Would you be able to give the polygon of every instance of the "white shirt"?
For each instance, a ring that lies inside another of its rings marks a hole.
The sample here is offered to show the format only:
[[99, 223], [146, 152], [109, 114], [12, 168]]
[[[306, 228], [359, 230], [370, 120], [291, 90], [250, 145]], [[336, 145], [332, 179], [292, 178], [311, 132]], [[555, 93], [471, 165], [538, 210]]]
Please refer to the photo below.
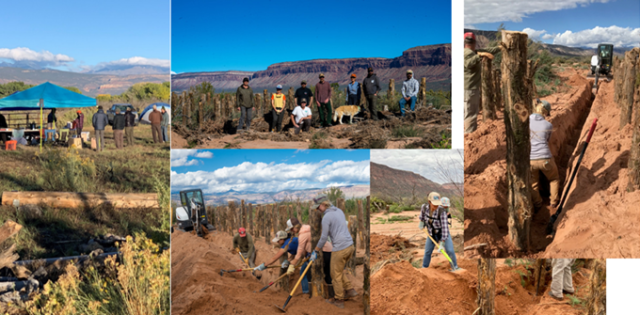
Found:
[[591, 65], [594, 66], [598, 66], [599, 64], [599, 56], [597, 55], [593, 55], [591, 59]]
[[302, 118], [308, 117], [312, 115], [311, 109], [309, 107], [305, 107], [303, 110], [301, 107], [302, 106], [296, 106], [292, 113], [295, 117], [296, 124], [298, 124], [301, 122]]

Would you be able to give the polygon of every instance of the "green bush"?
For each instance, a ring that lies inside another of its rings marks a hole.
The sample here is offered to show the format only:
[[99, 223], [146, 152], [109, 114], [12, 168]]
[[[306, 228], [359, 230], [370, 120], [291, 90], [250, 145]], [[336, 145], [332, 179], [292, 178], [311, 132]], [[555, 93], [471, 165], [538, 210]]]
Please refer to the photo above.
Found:
[[423, 131], [419, 129], [418, 129], [413, 125], [402, 125], [397, 127], [392, 130], [392, 135], [397, 138], [412, 137], [422, 137], [423, 133]]

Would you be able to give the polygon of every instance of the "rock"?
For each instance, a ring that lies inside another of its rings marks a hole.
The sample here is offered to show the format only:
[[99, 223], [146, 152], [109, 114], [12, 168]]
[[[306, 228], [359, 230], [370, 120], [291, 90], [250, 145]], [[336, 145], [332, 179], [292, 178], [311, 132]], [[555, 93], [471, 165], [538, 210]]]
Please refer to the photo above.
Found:
[[18, 211], [23, 217], [23, 218], [31, 220], [32, 219], [38, 219], [42, 217], [43, 213], [41, 208], [37, 205], [27, 204], [28, 205], [23, 205], [18, 207]]
[[91, 243], [81, 245], [79, 246], [80, 252], [84, 253], [91, 252], [92, 252], [99, 249], [103, 251], [103, 247], [99, 244], [96, 242], [89, 242]]

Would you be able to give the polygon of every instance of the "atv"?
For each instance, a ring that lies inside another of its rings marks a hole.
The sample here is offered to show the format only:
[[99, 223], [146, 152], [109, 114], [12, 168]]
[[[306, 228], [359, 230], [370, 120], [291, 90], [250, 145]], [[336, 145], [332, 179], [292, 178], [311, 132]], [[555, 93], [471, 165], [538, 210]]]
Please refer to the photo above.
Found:
[[176, 209], [177, 229], [186, 232], [192, 231], [200, 237], [204, 237], [210, 231], [215, 230], [215, 227], [208, 222], [202, 191], [198, 189], [182, 191], [181, 190], [180, 195], [182, 206]]

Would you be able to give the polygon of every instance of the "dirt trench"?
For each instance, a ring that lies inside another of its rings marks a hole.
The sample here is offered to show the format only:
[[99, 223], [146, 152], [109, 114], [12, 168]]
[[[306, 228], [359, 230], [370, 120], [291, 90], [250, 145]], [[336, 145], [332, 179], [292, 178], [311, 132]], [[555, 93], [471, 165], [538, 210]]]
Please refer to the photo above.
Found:
[[[471, 134], [465, 135], [465, 246], [477, 244], [488, 244], [483, 247], [465, 252], [466, 258], [485, 257], [526, 257], [549, 256], [543, 253], [554, 239], [546, 235], [545, 229], [553, 210], [548, 205], [548, 182], [541, 176], [540, 192], [545, 202], [544, 207], [535, 213], [532, 220], [530, 239], [530, 251], [523, 253], [515, 250], [508, 239], [508, 215], [506, 171], [506, 145], [505, 130], [502, 113], [498, 113], [498, 120], [487, 123], [481, 123], [477, 131]], [[591, 124], [590, 114], [594, 99], [591, 89], [593, 83], [575, 70], [569, 68], [560, 74], [564, 83], [571, 87], [566, 93], [559, 93], [543, 98], [552, 104], [551, 118], [547, 118], [554, 126], [549, 145], [559, 171], [560, 181], [560, 195], [569, 176], [568, 168], [577, 156], [579, 142], [584, 135], [584, 125], [587, 129]], [[603, 82], [595, 99], [606, 97], [613, 93], [613, 82]]]
[[[185, 232], [175, 231], [172, 235], [171, 289], [172, 301], [172, 314], [282, 314], [274, 305], [282, 306], [290, 293], [284, 291], [275, 284], [261, 293], [256, 292], [278, 277], [279, 268], [269, 269], [257, 273], [261, 275], [260, 281], [249, 272], [226, 273], [220, 277], [220, 269], [231, 270], [244, 267], [239, 255], [231, 253], [232, 238], [229, 234], [214, 231], [204, 239]], [[330, 313], [335, 315], [362, 314], [364, 309], [361, 295], [345, 302], [345, 308], [341, 309], [326, 303], [319, 297], [310, 298], [302, 293], [299, 287], [286, 308], [288, 314], [298, 314], [317, 315]], [[257, 250], [256, 264], [261, 263], [277, 252], [272, 246], [265, 243], [263, 239], [254, 239]], [[362, 293], [362, 265], [356, 269], [357, 277], [348, 276], [358, 293]], [[290, 289], [294, 286], [299, 276], [294, 276], [290, 283]]]

